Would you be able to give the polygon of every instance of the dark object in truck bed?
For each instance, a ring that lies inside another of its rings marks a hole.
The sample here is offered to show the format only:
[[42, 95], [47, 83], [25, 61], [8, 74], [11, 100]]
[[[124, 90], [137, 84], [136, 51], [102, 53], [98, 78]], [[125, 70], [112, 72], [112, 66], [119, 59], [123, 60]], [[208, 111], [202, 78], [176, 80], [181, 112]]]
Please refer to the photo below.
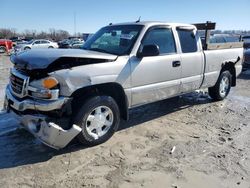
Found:
[[223, 43], [210, 43], [210, 31], [215, 29], [217, 23], [208, 21], [205, 23], [196, 23], [192, 25], [196, 26], [197, 30], [205, 30], [205, 38], [203, 42], [203, 49], [206, 50], [214, 50], [221, 49], [238, 48], [242, 48], [243, 46], [243, 42], [239, 42]]

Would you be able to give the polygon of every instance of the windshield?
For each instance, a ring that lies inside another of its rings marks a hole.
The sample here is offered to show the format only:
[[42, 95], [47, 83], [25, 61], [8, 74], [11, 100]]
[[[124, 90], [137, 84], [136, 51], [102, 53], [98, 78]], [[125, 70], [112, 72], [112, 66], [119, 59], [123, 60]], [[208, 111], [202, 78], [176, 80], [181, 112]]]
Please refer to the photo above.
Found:
[[26, 44], [31, 44], [35, 41], [33, 40], [29, 40], [31, 41], [27, 41]]
[[119, 26], [108, 26], [101, 29], [88, 40], [86, 42], [82, 48], [87, 50], [91, 50], [101, 52], [113, 54], [118, 55], [128, 55], [131, 51], [134, 44], [138, 37], [143, 26], [141, 25], [121, 25]]

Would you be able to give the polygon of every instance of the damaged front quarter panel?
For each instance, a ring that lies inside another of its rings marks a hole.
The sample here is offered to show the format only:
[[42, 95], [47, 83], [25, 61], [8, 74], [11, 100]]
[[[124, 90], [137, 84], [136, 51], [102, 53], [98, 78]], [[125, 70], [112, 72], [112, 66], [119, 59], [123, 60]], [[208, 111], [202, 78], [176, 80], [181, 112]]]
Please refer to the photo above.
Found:
[[120, 84], [125, 87], [129, 87], [130, 82], [129, 71], [129, 67], [128, 60], [128, 56], [118, 57], [115, 61], [102, 63], [95, 63], [82, 66], [73, 67], [69, 69], [64, 69], [56, 71], [49, 73], [49, 75], [55, 77], [59, 81], [60, 85], [60, 94], [68, 97], [72, 95], [75, 91], [82, 88], [99, 84], [107, 83], [111, 83], [111, 82]]

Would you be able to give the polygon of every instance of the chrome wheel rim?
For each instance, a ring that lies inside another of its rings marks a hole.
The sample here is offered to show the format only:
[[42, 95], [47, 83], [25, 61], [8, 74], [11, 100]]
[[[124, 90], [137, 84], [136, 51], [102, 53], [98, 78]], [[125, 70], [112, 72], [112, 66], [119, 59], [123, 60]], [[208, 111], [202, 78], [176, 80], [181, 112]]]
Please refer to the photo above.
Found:
[[225, 76], [224, 76], [221, 81], [220, 84], [220, 95], [221, 97], [225, 97], [227, 94], [229, 87], [230, 82], [229, 84], [229, 78]]
[[87, 116], [86, 127], [87, 133], [95, 139], [97, 139], [103, 136], [108, 132], [112, 125], [114, 120], [114, 116], [112, 111], [109, 107], [105, 106], [100, 106], [98, 107], [97, 107], [89, 113], [88, 118]]

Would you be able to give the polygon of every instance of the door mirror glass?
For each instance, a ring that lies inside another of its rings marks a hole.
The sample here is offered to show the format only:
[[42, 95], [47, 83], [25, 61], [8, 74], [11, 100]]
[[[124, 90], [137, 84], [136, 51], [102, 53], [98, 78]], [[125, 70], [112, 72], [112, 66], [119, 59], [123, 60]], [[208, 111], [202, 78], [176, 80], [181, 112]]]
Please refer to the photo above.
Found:
[[153, 56], [158, 56], [160, 54], [159, 47], [160, 46], [153, 44], [149, 44], [151, 45], [144, 45], [142, 48], [141, 52], [138, 53], [137, 56], [139, 58]]

